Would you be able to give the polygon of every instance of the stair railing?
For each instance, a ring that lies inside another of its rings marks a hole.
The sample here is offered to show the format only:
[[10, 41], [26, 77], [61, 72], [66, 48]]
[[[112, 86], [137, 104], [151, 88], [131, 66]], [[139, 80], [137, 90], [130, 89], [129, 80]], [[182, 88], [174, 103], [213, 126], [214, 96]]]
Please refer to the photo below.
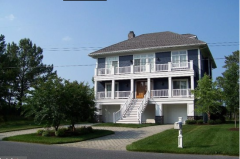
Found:
[[143, 98], [141, 103], [137, 110], [137, 117], [140, 125], [142, 123], [141, 118], [142, 113], [145, 109], [148, 103], [149, 98], [150, 96], [150, 92], [149, 94], [148, 90], [144, 96], [144, 98]]
[[130, 106], [130, 104], [133, 98], [133, 92], [131, 92], [128, 98], [124, 104], [122, 105], [121, 106], [120, 110], [118, 110], [118, 111], [113, 113], [113, 123], [115, 123], [119, 120], [123, 118], [123, 116], [129, 108]]

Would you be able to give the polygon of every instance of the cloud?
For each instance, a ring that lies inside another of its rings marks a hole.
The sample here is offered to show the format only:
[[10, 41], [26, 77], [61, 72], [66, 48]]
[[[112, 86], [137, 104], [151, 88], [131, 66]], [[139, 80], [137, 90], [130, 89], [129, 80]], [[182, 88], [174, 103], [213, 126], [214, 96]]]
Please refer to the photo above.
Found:
[[16, 17], [12, 14], [9, 15], [4, 17], [8, 20], [13, 21], [15, 18]]
[[73, 39], [68, 36], [66, 36], [61, 39], [64, 41], [69, 41]]

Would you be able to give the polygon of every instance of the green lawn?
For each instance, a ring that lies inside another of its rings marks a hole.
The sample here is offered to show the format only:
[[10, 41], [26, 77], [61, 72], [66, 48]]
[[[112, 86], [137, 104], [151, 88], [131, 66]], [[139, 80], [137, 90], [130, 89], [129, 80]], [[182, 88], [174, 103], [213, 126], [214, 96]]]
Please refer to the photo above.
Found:
[[127, 150], [132, 151], [156, 152], [165, 153], [172, 153], [195, 154], [215, 154], [239, 156], [239, 131], [230, 131], [229, 129], [234, 127], [234, 124], [223, 124], [221, 125], [183, 125], [183, 149], [177, 148], [178, 142], [177, 138], [178, 134], [178, 130], [171, 129], [154, 135], [143, 139], [133, 143], [127, 146]]
[[49, 137], [45, 137], [39, 136], [35, 133], [31, 134], [20, 135], [9, 137], [3, 138], [4, 141], [12, 141], [23, 142], [34, 143], [51, 144], [58, 144], [67, 143], [78, 142], [91, 139], [100, 137], [112, 134], [114, 134], [114, 132], [113, 131], [105, 130], [93, 130], [93, 133], [91, 133], [83, 135], [78, 136], [64, 137], [54, 137], [56, 136]]
[[20, 130], [35, 128], [43, 127], [41, 126], [43, 125], [38, 125], [34, 123], [34, 122], [30, 120], [31, 121], [27, 120], [18, 120], [14, 121], [9, 121], [0, 123], [0, 133], [5, 132]]
[[127, 124], [113, 123], [99, 123], [101, 124], [96, 124], [92, 126], [107, 127], [120, 127], [135, 128], [139, 128], [151, 126], [156, 126], [156, 124], [149, 124], [151, 123], [143, 124]]

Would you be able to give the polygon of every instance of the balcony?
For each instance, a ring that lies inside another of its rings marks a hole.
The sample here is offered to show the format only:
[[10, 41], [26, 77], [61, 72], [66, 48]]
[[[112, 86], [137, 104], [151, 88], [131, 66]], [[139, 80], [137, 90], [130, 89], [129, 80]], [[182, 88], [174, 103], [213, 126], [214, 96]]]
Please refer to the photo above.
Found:
[[[158, 90], [151, 90], [150, 96], [152, 97], [150, 98], [172, 98], [176, 97], [181, 98], [192, 97], [193, 95], [191, 93], [191, 89], [173, 89], [170, 91], [168, 90], [170, 89], [162, 89]], [[115, 91], [114, 95], [114, 99], [127, 99], [129, 97], [130, 93], [130, 91]], [[102, 92], [97, 92], [97, 99], [113, 99], [112, 96], [112, 91], [106, 91]], [[170, 94], [168, 93], [170, 92]]]
[[184, 71], [193, 70], [193, 62], [192, 60], [189, 62], [177, 63], [173, 63], [169, 62], [165, 64], [155, 64], [153, 65], [149, 64], [138, 66], [130, 65], [132, 66], [121, 67], [103, 68], [96, 68], [95, 71], [95, 76], [101, 76], [112, 75], [129, 74], [133, 74], [149, 72], [163, 72], [180, 71]]

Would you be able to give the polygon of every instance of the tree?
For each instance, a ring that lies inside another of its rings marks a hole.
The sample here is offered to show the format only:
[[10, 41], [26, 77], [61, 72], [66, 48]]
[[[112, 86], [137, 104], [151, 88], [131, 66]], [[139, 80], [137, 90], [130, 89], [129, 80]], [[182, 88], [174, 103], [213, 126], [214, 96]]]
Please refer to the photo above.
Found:
[[236, 117], [239, 111], [239, 51], [235, 51], [232, 55], [226, 56], [225, 57], [225, 65], [222, 67], [227, 69], [221, 74], [224, 76], [216, 78], [219, 85], [223, 90], [224, 100], [229, 111], [234, 113], [235, 121], [235, 129], [237, 126], [236, 122], [237, 118], [238, 117]]
[[46, 122], [46, 126], [51, 126], [55, 128], [55, 131], [57, 131], [60, 124], [65, 118], [64, 108], [65, 106], [63, 102], [62, 104], [62, 100], [60, 95], [62, 91], [64, 88], [64, 84], [62, 79], [54, 75], [55, 76], [51, 76], [46, 82], [42, 79], [38, 80], [38, 83], [35, 85], [33, 90], [27, 92], [30, 94], [25, 98], [24, 102], [26, 103], [26, 106], [24, 111], [26, 116], [34, 116], [34, 121], [39, 124]]
[[90, 118], [93, 118], [95, 109], [94, 102], [94, 95], [92, 90], [88, 84], [83, 82], [78, 83], [77, 81], [72, 82], [66, 81], [65, 80], [65, 85], [63, 90], [62, 91], [61, 96], [62, 94], [61, 100], [62, 98], [62, 103], [64, 103], [65, 109], [66, 120], [70, 121], [70, 122], [74, 132], [75, 130], [75, 124], [80, 121], [86, 121]]
[[53, 126], [57, 132], [59, 126], [62, 121], [70, 121], [73, 131], [75, 131], [75, 124], [80, 121], [86, 121], [90, 118], [94, 116], [95, 107], [94, 106], [94, 100], [93, 102], [94, 96], [92, 90], [89, 85], [83, 82], [79, 83], [77, 81], [71, 82], [62, 79], [56, 76], [51, 76], [45, 83], [42, 79], [38, 81], [33, 90], [29, 91], [29, 95], [25, 98], [24, 102], [26, 103], [26, 109], [25, 110], [26, 116], [34, 116], [35, 122], [39, 124], [43, 122], [47, 122], [47, 126]]
[[36, 46], [36, 44], [33, 44], [31, 40], [29, 39], [21, 39], [18, 46], [13, 42], [13, 43], [7, 45], [7, 49], [6, 54], [9, 59], [13, 61], [14, 60], [15, 62], [14, 69], [17, 73], [16, 79], [15, 80], [13, 84], [16, 86], [12, 88], [15, 93], [15, 97], [18, 101], [20, 106], [22, 106], [22, 98], [27, 95], [26, 94], [25, 92], [31, 87], [35, 84], [36, 81], [40, 78], [46, 79], [49, 75], [55, 74], [55, 72], [53, 72], [53, 66], [47, 65], [49, 66], [42, 64], [43, 54], [42, 56], [43, 51], [41, 48]]
[[[2, 35], [0, 35], [0, 91], [0, 104], [1, 114], [3, 115], [7, 115], [9, 111], [13, 112], [11, 109], [14, 104], [15, 106], [14, 98], [13, 100], [14, 93], [13, 89], [17, 73], [17, 70], [15, 69], [11, 69], [16, 65], [17, 61], [16, 58], [10, 58], [6, 53], [6, 46], [4, 38], [6, 38]], [[15, 47], [12, 47], [12, 49], [15, 49]]]
[[196, 108], [195, 110], [200, 113], [206, 113], [208, 116], [208, 120], [212, 119], [211, 118], [211, 114], [215, 114], [216, 113], [215, 111], [220, 105], [221, 107], [221, 96], [222, 94], [221, 89], [217, 88], [216, 86], [216, 82], [212, 82], [212, 80], [208, 75], [204, 74], [204, 77], [198, 81], [198, 84], [196, 88], [192, 92], [194, 95], [196, 102], [195, 101]]

